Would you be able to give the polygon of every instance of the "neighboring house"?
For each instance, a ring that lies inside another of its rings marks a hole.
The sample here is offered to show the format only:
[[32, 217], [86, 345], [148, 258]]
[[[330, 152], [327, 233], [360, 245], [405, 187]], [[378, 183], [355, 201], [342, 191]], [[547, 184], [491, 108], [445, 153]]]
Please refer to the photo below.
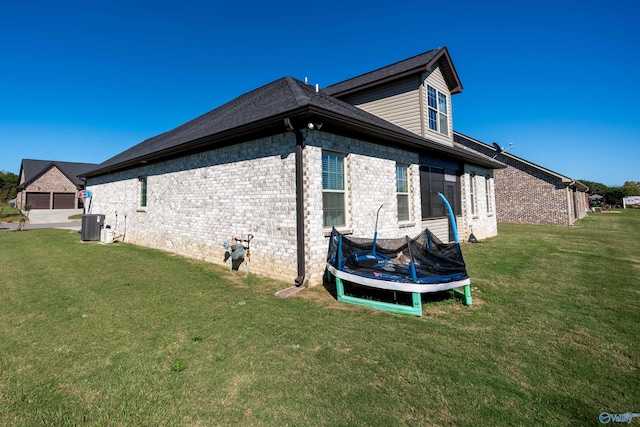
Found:
[[[473, 171], [489, 176], [502, 164], [453, 145], [451, 97], [462, 88], [446, 48], [440, 48], [323, 90], [319, 90], [288, 76], [256, 89], [174, 129], [140, 143], [83, 174], [93, 195], [91, 213], [106, 214], [106, 221], [123, 240], [221, 264], [224, 256], [223, 242], [253, 234], [251, 245], [251, 271], [298, 284], [321, 284], [331, 227], [360, 236], [372, 237], [376, 226], [376, 213], [381, 206], [377, 228], [380, 239], [419, 234], [426, 225], [445, 241], [449, 238], [445, 208], [436, 193], [443, 192], [450, 200], [458, 217], [462, 238], [473, 223], [488, 237], [497, 233], [492, 194], [489, 209], [469, 194]], [[386, 97], [413, 116], [408, 124], [355, 104], [341, 88], [350, 93], [379, 91], [378, 100]], [[403, 91], [393, 83], [401, 83], [412, 76], [414, 96], [394, 101]]]
[[78, 175], [96, 167], [98, 164], [65, 162], [45, 160], [22, 159], [19, 176], [20, 178], [16, 200], [17, 207], [21, 208], [28, 204], [33, 209], [75, 209], [82, 206], [76, 196], [77, 191], [84, 188], [84, 183]]
[[588, 187], [579, 181], [567, 177], [504, 151], [498, 152], [495, 147], [462, 134], [455, 132], [454, 137], [455, 142], [474, 151], [496, 159], [508, 166], [494, 172], [495, 193], [497, 218], [498, 222], [542, 224], [568, 226], [586, 215], [588, 207]]

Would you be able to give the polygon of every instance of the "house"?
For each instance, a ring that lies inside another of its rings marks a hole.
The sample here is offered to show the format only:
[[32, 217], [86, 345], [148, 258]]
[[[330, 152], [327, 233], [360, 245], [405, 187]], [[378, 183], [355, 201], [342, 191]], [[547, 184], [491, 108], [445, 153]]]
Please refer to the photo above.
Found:
[[[461, 148], [454, 141], [451, 95], [462, 92], [462, 85], [446, 48], [442, 47], [330, 86], [324, 92], [367, 111], [406, 129], [420, 136], [454, 149]], [[423, 227], [427, 227], [446, 241], [444, 234], [448, 228], [448, 223], [442, 216], [444, 207], [434, 206], [432, 212], [427, 204], [435, 202], [429, 195], [435, 192], [430, 189], [435, 180], [437, 186], [444, 179], [444, 194], [452, 203], [457, 216], [458, 234], [465, 239], [472, 233], [478, 238], [483, 239], [497, 235], [494, 194], [493, 171], [505, 166], [481, 154], [493, 166], [489, 167], [478, 162], [463, 162], [459, 159], [446, 161], [433, 155], [422, 153], [419, 161], [420, 191], [422, 198]]]
[[588, 187], [583, 183], [550, 170], [495, 147], [460, 133], [454, 132], [455, 143], [474, 151], [496, 159], [505, 164], [506, 168], [494, 171], [494, 176], [497, 222], [541, 224], [567, 226], [572, 225], [576, 220], [585, 217], [588, 207]]
[[[251, 272], [301, 284], [315, 285], [322, 282], [331, 227], [359, 236], [372, 236], [377, 226], [380, 239], [419, 234], [427, 226], [445, 242], [450, 237], [445, 209], [436, 193], [443, 192], [454, 207], [460, 235], [467, 236], [469, 226], [486, 237], [497, 234], [493, 195], [486, 196], [487, 204], [469, 194], [479, 176], [487, 179], [486, 190], [493, 191], [493, 170], [504, 166], [492, 159], [453, 145], [451, 96], [462, 88], [446, 48], [439, 48], [322, 90], [287, 76], [241, 96], [174, 129], [144, 141], [82, 174], [93, 194], [92, 213], [104, 214], [117, 236], [126, 241], [222, 264], [224, 256], [223, 242], [254, 235], [251, 245]], [[358, 101], [364, 96], [377, 101], [386, 99], [394, 106], [407, 109], [406, 117], [392, 117]]]
[[82, 173], [95, 168], [98, 164], [88, 163], [79, 163], [44, 160], [23, 159], [20, 167], [18, 192], [16, 200], [17, 207], [21, 209], [25, 205], [30, 205], [32, 209], [76, 209], [82, 206], [76, 196], [77, 191], [84, 188], [84, 182], [77, 176]]

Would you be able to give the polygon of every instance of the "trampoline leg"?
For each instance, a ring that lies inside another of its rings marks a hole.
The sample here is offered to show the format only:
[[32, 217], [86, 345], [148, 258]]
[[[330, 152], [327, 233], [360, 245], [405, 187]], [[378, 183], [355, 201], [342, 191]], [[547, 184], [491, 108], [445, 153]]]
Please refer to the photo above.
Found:
[[472, 303], [471, 290], [470, 285], [465, 285], [464, 288], [465, 305], [469, 306], [473, 304]]
[[463, 292], [458, 289], [452, 289], [454, 296], [461, 298], [464, 302], [464, 304], [468, 306], [472, 305], [472, 303], [471, 290], [470, 285], [465, 285], [463, 288]]
[[421, 294], [417, 292], [413, 292], [412, 295], [412, 304], [415, 314], [421, 316], [422, 314], [422, 301]]
[[335, 276], [337, 297], [338, 301], [354, 305], [362, 306], [393, 313], [417, 316], [422, 316], [422, 305], [420, 293], [416, 292], [412, 293], [412, 306], [377, 301], [360, 298], [347, 295], [344, 294], [343, 280]]
[[342, 279], [341, 279], [337, 277], [335, 278], [336, 286], [336, 291], [338, 300], [341, 300], [344, 296], [344, 288], [343, 284]]

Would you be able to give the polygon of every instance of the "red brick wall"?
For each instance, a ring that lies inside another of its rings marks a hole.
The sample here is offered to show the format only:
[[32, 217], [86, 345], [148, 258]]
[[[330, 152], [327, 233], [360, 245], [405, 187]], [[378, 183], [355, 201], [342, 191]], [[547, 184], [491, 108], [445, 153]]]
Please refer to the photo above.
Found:
[[[18, 194], [17, 201], [18, 206], [20, 209], [26, 201], [26, 192], [46, 192], [50, 193], [50, 204], [49, 209], [53, 208], [53, 193], [75, 193], [77, 189], [75, 184], [66, 177], [58, 168], [54, 166], [26, 187], [23, 191]], [[77, 208], [77, 198], [74, 206]], [[24, 178], [21, 176], [21, 184]]]
[[483, 143], [455, 134], [453, 139], [464, 148], [492, 157], [508, 166], [504, 169], [495, 169], [494, 174], [497, 222], [542, 224], [568, 226], [572, 224], [576, 218], [583, 218], [586, 214], [586, 197], [584, 192], [580, 192], [575, 196], [577, 200], [576, 206], [577, 210], [574, 212], [573, 190], [559, 177], [517, 159], [504, 154], [496, 155], [495, 150]]
[[505, 169], [495, 170], [496, 204], [497, 221], [501, 222], [545, 224], [566, 226], [570, 225], [570, 207], [568, 203], [568, 191], [565, 184], [559, 178], [551, 176], [536, 168], [503, 156], [499, 160], [509, 166]]

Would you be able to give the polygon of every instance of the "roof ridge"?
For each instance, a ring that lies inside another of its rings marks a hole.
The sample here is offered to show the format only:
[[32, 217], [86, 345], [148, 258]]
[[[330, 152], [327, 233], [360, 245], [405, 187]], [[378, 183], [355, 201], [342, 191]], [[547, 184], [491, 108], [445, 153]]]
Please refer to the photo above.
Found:
[[91, 165], [96, 164], [98, 163], [79, 162], [75, 162], [58, 160], [38, 159], [23, 158], [22, 161], [25, 162], [25, 161], [32, 162], [40, 162], [50, 164], [83, 164]]
[[324, 90], [337, 86], [356, 79], [362, 78], [368, 75], [380, 72], [382, 70], [396, 66], [402, 63], [409, 62], [421, 56], [429, 54], [433, 54], [433, 57], [437, 56], [442, 50], [446, 49], [446, 45], [435, 49], [431, 49], [427, 51], [417, 54], [408, 58], [402, 59], [390, 64], [385, 65], [350, 78], [335, 83], [326, 87]]
[[[502, 153], [498, 153], [512, 158], [522, 163], [527, 164], [544, 171], [557, 177], [575, 181], [574, 179], [563, 174], [550, 169], [544, 166], [516, 155], [512, 153], [503, 151]], [[492, 146], [480, 140], [462, 133], [454, 130], [454, 137], [456, 133], [460, 137], [470, 140], [483, 146], [488, 149], [495, 150]], [[499, 161], [503, 163], [505, 162]]]
[[308, 104], [311, 100], [309, 96], [304, 91], [301, 84], [306, 84], [301, 81], [290, 76], [286, 76], [282, 79], [286, 81], [295, 99], [298, 106]]

